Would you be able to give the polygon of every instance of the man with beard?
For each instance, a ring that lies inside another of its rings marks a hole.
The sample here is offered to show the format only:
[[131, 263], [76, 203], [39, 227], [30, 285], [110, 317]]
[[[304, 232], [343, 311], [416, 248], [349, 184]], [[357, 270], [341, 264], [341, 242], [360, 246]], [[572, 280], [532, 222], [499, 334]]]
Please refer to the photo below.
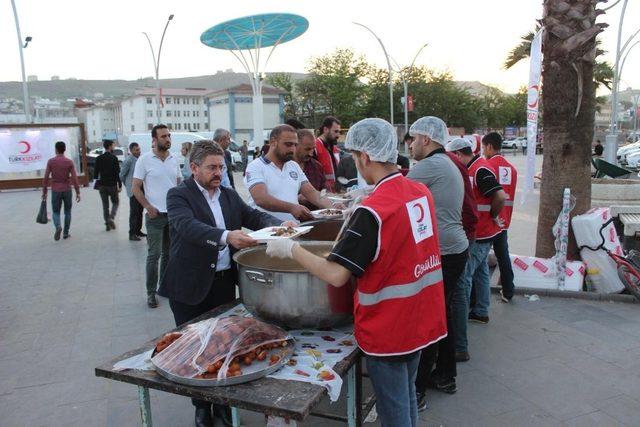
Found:
[[[298, 145], [295, 151], [294, 160], [299, 164], [310, 183], [316, 190], [320, 191], [326, 188], [326, 179], [321, 164], [316, 160], [312, 156], [315, 149], [315, 138], [312, 132], [306, 129], [300, 129], [297, 131], [298, 139]], [[319, 208], [309, 202], [300, 194], [299, 199], [300, 203], [313, 210]]]
[[340, 121], [336, 118], [332, 116], [327, 116], [324, 120], [319, 130], [320, 134], [316, 141], [316, 158], [322, 165], [327, 183], [327, 189], [331, 191], [335, 191], [335, 183], [336, 177], [335, 175], [339, 161], [339, 151], [336, 145], [340, 134]]
[[[462, 224], [462, 211], [464, 195], [464, 182], [459, 170], [446, 153], [444, 147], [449, 136], [446, 123], [437, 117], [430, 116], [419, 119], [412, 125], [409, 132], [415, 139], [409, 143], [412, 155], [418, 162], [408, 173], [407, 178], [426, 185], [432, 193], [434, 199], [441, 256], [448, 336], [435, 345], [423, 350], [416, 380], [416, 388], [419, 411], [426, 409], [425, 391], [428, 385], [438, 390], [451, 394], [456, 393], [455, 331], [452, 312], [452, 301], [457, 282], [465, 267], [469, 243]], [[432, 373], [434, 362], [435, 368]]]
[[152, 151], [140, 156], [136, 163], [133, 178], [133, 193], [137, 200], [146, 210], [146, 224], [148, 251], [146, 265], [146, 277], [147, 303], [150, 308], [157, 308], [156, 290], [158, 282], [158, 263], [160, 259], [160, 277], [162, 277], [167, 265], [169, 253], [169, 230], [166, 201], [167, 192], [180, 182], [181, 173], [177, 159], [169, 150], [171, 146], [171, 135], [167, 126], [161, 124], [153, 127], [152, 132]]
[[[167, 196], [168, 221], [172, 236], [169, 262], [159, 289], [159, 294], [168, 298], [177, 326], [187, 322], [216, 307], [233, 301], [236, 295], [237, 269], [232, 257], [237, 250], [255, 245], [259, 243], [243, 232], [242, 227], [255, 230], [271, 226], [296, 224], [285, 223], [270, 215], [248, 207], [234, 190], [221, 186], [224, 163], [224, 153], [220, 146], [212, 141], [198, 141], [192, 147], [189, 166], [193, 175], [178, 186], [169, 190]], [[213, 426], [210, 402], [192, 399], [195, 408], [195, 423], [196, 427]], [[213, 405], [213, 413], [227, 425], [231, 425], [230, 408], [220, 405]]]
[[283, 221], [294, 220], [309, 220], [314, 219], [308, 208], [299, 204], [298, 195], [300, 194], [312, 204], [321, 208], [330, 208], [333, 204], [327, 199], [321, 198], [319, 192], [312, 186], [299, 165], [293, 160], [298, 142], [296, 130], [288, 125], [279, 125], [272, 130], [270, 136], [270, 149], [266, 155], [254, 160], [248, 165], [244, 183], [250, 194], [249, 205], [267, 212]]

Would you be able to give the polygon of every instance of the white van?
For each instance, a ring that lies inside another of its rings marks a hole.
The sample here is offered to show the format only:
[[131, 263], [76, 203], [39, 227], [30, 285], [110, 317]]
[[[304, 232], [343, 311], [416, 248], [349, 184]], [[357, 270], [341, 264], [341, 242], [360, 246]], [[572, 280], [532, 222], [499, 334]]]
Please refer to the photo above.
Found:
[[[178, 160], [181, 167], [184, 163], [184, 159], [181, 153], [181, 147], [183, 142], [196, 142], [205, 139], [204, 137], [194, 133], [182, 132], [171, 132], [171, 146], [170, 151]], [[128, 138], [129, 144], [133, 142], [138, 143], [141, 149], [141, 154], [151, 151], [152, 141], [151, 132], [144, 133], [131, 133]]]

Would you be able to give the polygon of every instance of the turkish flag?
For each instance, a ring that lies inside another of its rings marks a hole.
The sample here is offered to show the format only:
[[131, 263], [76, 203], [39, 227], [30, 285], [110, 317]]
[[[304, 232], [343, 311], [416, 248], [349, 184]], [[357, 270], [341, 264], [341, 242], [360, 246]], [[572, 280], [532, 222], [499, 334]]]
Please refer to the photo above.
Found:
[[408, 95], [407, 98], [407, 111], [412, 112], [414, 109], [414, 104], [413, 97], [410, 95]]

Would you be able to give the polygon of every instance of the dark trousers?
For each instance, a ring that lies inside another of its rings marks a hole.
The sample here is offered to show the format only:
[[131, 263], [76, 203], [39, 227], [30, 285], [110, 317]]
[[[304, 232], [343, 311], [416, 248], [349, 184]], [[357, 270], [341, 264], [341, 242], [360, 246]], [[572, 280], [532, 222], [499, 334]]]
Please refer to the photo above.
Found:
[[130, 204], [129, 227], [129, 235], [138, 235], [142, 232], [141, 229], [142, 229], [143, 207], [134, 196], [131, 196], [129, 200]]
[[[101, 186], [99, 190], [100, 195], [102, 203], [103, 213], [103, 217], [106, 225], [110, 220], [114, 220], [119, 204], [119, 199], [118, 190], [117, 186]], [[111, 202], [111, 211], [109, 208], [109, 199]]]
[[[148, 253], [146, 263], [146, 287], [148, 296], [156, 293], [159, 278], [161, 279], [168, 263], [170, 247], [170, 234], [167, 213], [159, 213], [156, 218], [151, 218], [146, 214], [146, 222]], [[160, 275], [158, 272], [158, 261], [160, 264]]]
[[447, 379], [454, 378], [457, 374], [455, 358], [455, 326], [452, 308], [453, 295], [456, 288], [459, 277], [464, 271], [468, 256], [467, 250], [459, 254], [447, 255], [442, 255], [441, 260], [445, 297], [445, 303], [448, 335], [436, 344], [430, 346], [422, 352], [416, 382], [416, 390], [419, 394], [425, 392], [430, 377], [436, 378]]
[[[170, 299], [169, 304], [175, 319], [176, 326], [181, 325], [221, 305], [232, 302], [235, 298], [235, 276], [230, 268], [222, 272], [217, 272], [210, 290], [208, 294], [203, 301], [195, 305], [184, 304]], [[193, 405], [197, 407], [207, 407], [212, 403], [196, 399], [192, 399]]]
[[497, 259], [498, 266], [500, 273], [500, 282], [504, 296], [507, 298], [513, 297], [514, 291], [514, 275], [509, 255], [508, 238], [507, 230], [503, 230], [493, 241], [493, 245], [494, 253]]
[[61, 228], [60, 214], [63, 203], [64, 205], [64, 234], [66, 237], [69, 233], [71, 220], [72, 198], [72, 194], [71, 190], [60, 192], [52, 191], [52, 197], [51, 201], [52, 207], [52, 216], [55, 229]]

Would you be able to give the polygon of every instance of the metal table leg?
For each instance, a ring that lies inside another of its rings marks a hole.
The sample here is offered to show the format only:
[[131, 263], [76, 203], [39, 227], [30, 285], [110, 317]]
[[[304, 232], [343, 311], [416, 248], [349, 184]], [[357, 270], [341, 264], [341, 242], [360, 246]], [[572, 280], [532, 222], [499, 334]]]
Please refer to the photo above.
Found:
[[356, 416], [359, 411], [357, 409], [357, 402], [356, 371], [356, 365], [354, 364], [347, 373], [347, 411], [348, 427], [356, 427], [357, 420]]
[[234, 407], [231, 407], [232, 423], [233, 427], [240, 427], [241, 423], [238, 409]]
[[144, 427], [153, 427], [151, 412], [150, 401], [149, 389], [146, 387], [138, 386], [138, 394], [140, 406], [142, 425]]

